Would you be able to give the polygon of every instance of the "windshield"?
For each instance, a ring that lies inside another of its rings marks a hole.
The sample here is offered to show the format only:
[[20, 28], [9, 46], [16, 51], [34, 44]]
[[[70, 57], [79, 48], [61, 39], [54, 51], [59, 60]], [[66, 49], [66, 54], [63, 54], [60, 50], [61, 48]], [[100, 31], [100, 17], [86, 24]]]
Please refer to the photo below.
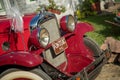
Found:
[[16, 1], [14, 0], [0, 0], [0, 15], [10, 15], [11, 13], [11, 8], [15, 7], [18, 11], [19, 9], [19, 8]]
[[3, 2], [3, 0], [0, 0], [0, 15], [5, 15], [6, 14], [5, 9]]
[[[10, 7], [15, 7], [20, 10], [19, 10], [23, 14], [35, 13], [38, 9], [40, 9], [40, 7], [41, 5], [45, 5], [47, 8], [51, 6], [52, 8], [55, 8], [55, 9], [60, 9], [61, 5], [63, 9], [63, 7], [65, 7], [65, 10], [64, 11], [62, 10], [63, 12], [70, 10], [73, 12], [75, 11], [75, 5], [76, 5], [76, 3], [78, 3], [78, 0], [0, 0], [0, 11], [5, 13], [6, 12], [8, 14], [10, 9], [9, 9]], [[54, 5], [53, 2], [52, 3], [49, 2], [54, 1]], [[53, 4], [53, 5], [50, 5], [50, 4]]]
[[1, 14], [3, 15], [7, 15], [7, 18], [11, 18], [8, 20], [10, 21], [11, 29], [12, 29], [16, 32], [23, 32], [23, 21], [21, 12], [20, 12], [18, 7], [16, 3], [12, 0], [0, 0], [1, 2], [1, 8], [2, 8], [4, 13]]

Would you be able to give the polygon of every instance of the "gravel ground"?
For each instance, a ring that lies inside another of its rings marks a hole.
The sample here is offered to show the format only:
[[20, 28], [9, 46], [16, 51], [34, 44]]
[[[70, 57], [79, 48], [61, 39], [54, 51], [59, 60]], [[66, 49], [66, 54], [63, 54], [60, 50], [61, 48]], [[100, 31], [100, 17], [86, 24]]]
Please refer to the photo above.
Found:
[[[95, 80], [120, 80], [120, 66], [110, 63], [111, 64], [105, 64], [102, 68], [102, 70], [98, 76]], [[117, 10], [119, 7], [120, 9], [120, 3], [117, 3], [115, 6], [111, 7], [110, 8], [105, 10], [105, 11], [109, 12], [113, 12]]]
[[120, 80], [120, 66], [113, 64], [105, 64], [102, 69], [102, 70], [98, 76], [95, 80]]

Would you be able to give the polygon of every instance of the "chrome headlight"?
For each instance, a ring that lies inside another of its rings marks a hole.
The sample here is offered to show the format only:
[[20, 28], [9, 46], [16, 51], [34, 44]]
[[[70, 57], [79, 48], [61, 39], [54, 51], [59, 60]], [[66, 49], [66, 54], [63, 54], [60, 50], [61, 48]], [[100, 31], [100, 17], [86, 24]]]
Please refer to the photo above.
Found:
[[29, 44], [33, 45], [38, 48], [43, 47], [41, 48], [45, 48], [49, 43], [50, 39], [49, 32], [48, 33], [47, 29], [43, 28], [37, 28], [33, 30], [30, 37], [30, 43]]
[[68, 15], [63, 17], [62, 17], [60, 21], [61, 28], [65, 31], [69, 32], [73, 32], [75, 30], [76, 24], [74, 17], [72, 15]]
[[38, 38], [40, 43], [42, 47], [46, 47], [48, 44], [50, 40], [49, 31], [48, 33], [47, 29], [43, 28], [39, 31], [38, 36]]

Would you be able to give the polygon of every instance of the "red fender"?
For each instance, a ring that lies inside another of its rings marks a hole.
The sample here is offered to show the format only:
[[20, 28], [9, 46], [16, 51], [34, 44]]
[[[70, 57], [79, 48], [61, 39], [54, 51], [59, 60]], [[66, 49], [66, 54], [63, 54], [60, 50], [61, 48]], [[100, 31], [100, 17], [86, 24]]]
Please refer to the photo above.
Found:
[[[85, 51], [86, 49], [83, 41], [83, 37], [85, 34], [86, 33], [94, 30], [92, 25], [88, 23], [82, 22], [77, 24], [76, 23], [76, 28], [74, 32], [69, 34], [65, 35], [67, 42], [68, 46], [71, 46], [67, 48], [69, 49], [66, 49], [66, 52], [69, 53], [74, 52], [72, 53], [77, 52]], [[70, 36], [71, 35], [73, 36], [69, 37], [69, 39], [67, 39], [67, 36]], [[74, 35], [72, 35], [72, 34], [73, 34]]]
[[30, 53], [31, 52], [19, 51], [15, 51], [17, 52], [12, 52], [5, 54], [1, 56], [0, 57], [0, 66], [7, 65], [18, 65], [28, 67], [34, 67], [42, 63], [43, 61], [43, 60], [39, 55]]
[[[83, 37], [87, 31], [88, 32], [93, 31], [93, 29], [92, 25], [91, 25], [88, 23], [82, 23], [84, 22], [76, 24], [76, 28], [74, 32], [69, 34], [71, 34], [71, 36], [70, 35], [67, 35], [71, 37], [69, 37], [67, 38], [65, 35], [66, 39], [67, 42], [68, 46], [68, 47], [65, 51], [67, 55], [68, 62], [68, 66], [66, 71], [69, 72], [78, 72], [88, 65], [94, 60], [93, 55], [93, 53], [89, 52], [87, 48], [84, 43], [83, 38]], [[79, 66], [80, 67], [75, 67], [75, 66]]]
[[83, 22], [76, 24], [76, 26], [75, 33], [78, 34], [82, 36], [87, 32], [93, 31], [94, 30], [93, 26], [89, 23], [85, 22]]

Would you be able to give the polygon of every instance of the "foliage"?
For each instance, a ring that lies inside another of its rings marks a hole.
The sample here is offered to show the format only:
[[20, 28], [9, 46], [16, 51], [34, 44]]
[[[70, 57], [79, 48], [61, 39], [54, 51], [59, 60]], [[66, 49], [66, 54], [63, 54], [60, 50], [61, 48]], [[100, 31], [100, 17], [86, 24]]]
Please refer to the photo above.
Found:
[[76, 14], [79, 20], [80, 19], [93, 15], [96, 15], [97, 13], [97, 12], [92, 10], [91, 5], [93, 0], [86, 0], [82, 2], [82, 4], [77, 5], [77, 9]]
[[89, 0], [91, 3], [100, 2], [100, 0]]
[[48, 0], [49, 2], [49, 6], [46, 6], [47, 11], [49, 9], [55, 10], [59, 10], [61, 12], [65, 12], [65, 10], [66, 10], [64, 6], [60, 6], [56, 5], [57, 4], [53, 1], [55, 0]]
[[66, 11], [66, 8], [64, 6], [60, 6], [56, 5], [57, 4], [53, 1], [55, 0], [47, 0], [49, 1], [49, 5], [40, 5], [38, 9], [37, 8], [36, 12], [40, 11], [43, 6], [44, 6], [47, 11], [51, 11], [64, 12]]
[[90, 16], [87, 18], [79, 20], [82, 21], [88, 22], [92, 24], [94, 28], [94, 31], [92, 32], [87, 33], [87, 36], [92, 38], [94, 40], [100, 45], [102, 45], [103, 44], [105, 39], [107, 38], [105, 37], [110, 37], [110, 36], [116, 39], [120, 40], [120, 35], [119, 30], [120, 32], [120, 27], [117, 27], [107, 23], [106, 24], [104, 20], [108, 20], [113, 21], [113, 18], [117, 15], [113, 14], [109, 14], [111, 15], [107, 15], [97, 16], [99, 15], [94, 16]]

